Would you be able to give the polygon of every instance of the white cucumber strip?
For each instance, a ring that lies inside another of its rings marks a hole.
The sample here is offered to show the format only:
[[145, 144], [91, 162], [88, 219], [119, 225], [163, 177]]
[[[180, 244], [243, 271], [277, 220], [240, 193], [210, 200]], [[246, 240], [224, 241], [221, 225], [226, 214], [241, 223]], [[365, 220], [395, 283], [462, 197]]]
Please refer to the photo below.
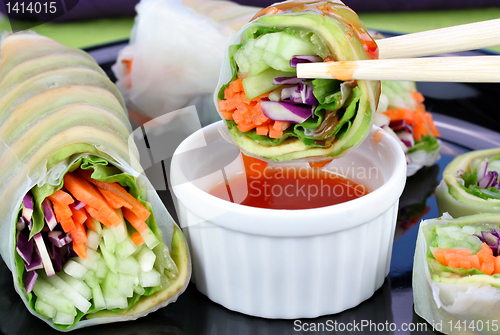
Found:
[[117, 273], [109, 272], [106, 277], [103, 283], [102, 288], [103, 293], [106, 300], [109, 298], [118, 298], [121, 296], [119, 292], [119, 283], [120, 277]]
[[94, 287], [99, 285], [98, 279], [95, 272], [93, 271], [88, 271], [86, 275], [84, 280], [87, 285], [91, 288], [95, 288]]
[[137, 260], [139, 264], [140, 268], [142, 272], [147, 272], [152, 270], [156, 259], [156, 257], [155, 253], [151, 250], [147, 248], [143, 248], [136, 257]]
[[97, 271], [99, 260], [102, 260], [101, 255], [97, 252], [89, 248], [87, 248], [87, 258], [84, 260], [78, 257], [72, 259], [76, 261], [81, 264], [89, 270], [96, 271]]
[[74, 322], [75, 316], [71, 315], [58, 311], [57, 310], [55, 317], [54, 316], [53, 321], [55, 324], [66, 325], [72, 325]]
[[153, 233], [149, 227], [146, 227], [140, 234], [148, 248], [152, 249], [158, 245], [159, 245], [160, 242], [159, 241], [155, 234]]
[[116, 253], [115, 252], [116, 246], [116, 242], [115, 237], [111, 229], [106, 227], [104, 227], [102, 232], [104, 243], [108, 252], [112, 254]]
[[57, 289], [49, 283], [48, 283], [40, 274], [35, 283], [33, 290], [34, 294], [37, 296], [37, 300], [40, 299], [45, 303], [55, 308], [59, 311], [72, 315], [76, 315], [77, 313], [75, 306], [71, 300], [66, 297]]
[[108, 266], [109, 270], [116, 274], [117, 271], [117, 259], [115, 255], [109, 251], [108, 250], [105, 244], [106, 243], [100, 242], [100, 247], [101, 253], [107, 266]]
[[111, 298], [111, 297], [104, 296], [104, 297], [106, 304], [106, 308], [109, 309], [113, 309], [118, 308], [123, 309], [128, 307], [128, 302], [126, 297]]
[[85, 298], [89, 301], [92, 296], [92, 292], [90, 287], [81, 280], [79, 280], [65, 273], [61, 272], [57, 274], [59, 277], [72, 287]]
[[140, 285], [143, 287], [154, 287], [159, 285], [160, 283], [160, 273], [153, 269], [153, 270], [146, 272], [141, 272], [139, 278]]
[[105, 278], [108, 272], [108, 267], [104, 259], [100, 258], [97, 264], [97, 268], [95, 272], [97, 277], [100, 283]]
[[93, 287], [92, 290], [92, 294], [94, 306], [96, 310], [99, 310], [104, 309], [108, 306], [106, 306], [106, 302], [103, 295], [101, 288], [98, 284], [97, 286]]
[[124, 296], [128, 298], [133, 296], [135, 281], [135, 276], [124, 274], [119, 274], [119, 285], [118, 289], [120, 294], [120, 296]]
[[40, 314], [48, 318], [52, 318], [55, 316], [57, 309], [47, 304], [40, 299], [37, 299], [35, 303], [35, 310]]
[[130, 274], [128, 275], [138, 276], [140, 271], [140, 267], [139, 264], [135, 258], [131, 256], [128, 257], [120, 260], [119, 260], [117, 269], [119, 273]]
[[128, 233], [126, 224], [124, 220], [123, 214], [121, 210], [122, 209], [115, 209], [116, 212], [120, 218], [122, 222], [118, 225], [110, 228], [110, 229], [113, 233], [117, 244], [121, 243], [128, 237]]
[[44, 278], [52, 285], [60, 289], [63, 294], [69, 299], [73, 302], [76, 308], [84, 313], [86, 313], [91, 306], [91, 303], [86, 299], [79, 293], [57, 275], [52, 276]]
[[116, 254], [120, 259], [126, 258], [134, 253], [137, 249], [137, 247], [133, 241], [127, 236], [121, 243], [117, 244], [116, 249]]
[[101, 235], [92, 230], [89, 229], [87, 232], [87, 239], [86, 246], [91, 249], [95, 251], [96, 251], [99, 245], [101, 239]]
[[88, 271], [86, 267], [79, 263], [71, 259], [66, 262], [66, 263], [63, 268], [63, 271], [70, 276], [79, 280], [83, 280], [87, 271]]

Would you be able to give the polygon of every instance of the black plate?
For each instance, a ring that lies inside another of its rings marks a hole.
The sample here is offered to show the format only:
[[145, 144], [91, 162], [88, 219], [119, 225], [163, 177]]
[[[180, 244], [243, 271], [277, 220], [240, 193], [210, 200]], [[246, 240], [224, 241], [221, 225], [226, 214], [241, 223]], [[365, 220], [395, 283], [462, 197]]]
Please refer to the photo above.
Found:
[[[498, 103], [496, 99], [500, 94], [500, 84], [488, 84], [418, 83], [419, 90], [425, 95], [428, 110], [438, 113], [434, 116], [437, 124], [442, 133], [442, 157], [436, 165], [423, 169], [408, 180], [400, 202], [400, 217], [396, 232], [390, 273], [383, 286], [368, 300], [356, 307], [339, 314], [326, 316], [311, 320], [272, 320], [252, 317], [228, 310], [204, 297], [192, 283], [177, 302], [136, 321], [93, 327], [74, 331], [72, 334], [184, 334], [190, 335], [213, 334], [249, 334], [327, 334], [344, 333], [363, 334], [375, 330], [382, 334], [433, 334], [432, 327], [416, 316], [413, 310], [411, 280], [415, 243], [420, 220], [439, 216], [436, 201], [432, 193], [441, 177], [443, 169], [457, 155], [471, 150], [500, 146], [500, 134], [491, 130], [500, 131]], [[60, 334], [29, 313], [14, 289], [12, 275], [4, 263], [0, 260], [0, 331], [5, 334]], [[111, 73], [110, 68], [122, 43], [117, 43], [107, 52], [101, 49], [89, 50], [100, 57], [100, 62], [107, 73]], [[168, 191], [159, 191], [170, 212], [176, 217], [174, 208]], [[473, 123], [485, 126], [492, 130], [479, 127]], [[449, 116], [463, 118], [461, 120]]]

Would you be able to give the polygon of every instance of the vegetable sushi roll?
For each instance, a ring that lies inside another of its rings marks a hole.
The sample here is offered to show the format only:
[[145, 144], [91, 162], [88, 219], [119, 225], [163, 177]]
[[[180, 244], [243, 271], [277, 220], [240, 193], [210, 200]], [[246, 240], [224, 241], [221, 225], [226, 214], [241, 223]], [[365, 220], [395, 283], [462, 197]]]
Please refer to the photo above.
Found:
[[381, 81], [381, 88], [382, 86], [379, 102], [375, 116], [375, 124], [381, 127], [392, 135], [400, 144], [406, 155], [408, 164], [407, 171], [407, 175], [411, 176], [424, 166], [432, 166], [440, 157], [440, 145], [437, 138], [440, 134], [433, 121], [432, 115], [425, 110], [424, 98], [420, 92], [418, 92], [415, 82], [401, 81]]
[[245, 154], [273, 161], [285, 161], [303, 159], [310, 161], [324, 161], [343, 155], [360, 144], [366, 137], [372, 125], [372, 117], [377, 105], [380, 88], [379, 81], [361, 81], [343, 82], [332, 79], [300, 79], [296, 77], [296, 64], [303, 62], [342, 61], [378, 58], [377, 46], [355, 13], [339, 1], [288, 1], [271, 6], [259, 12], [252, 21], [243, 27], [231, 42], [223, 66], [215, 98], [219, 113], [226, 122], [228, 130], [232, 138]]
[[0, 76], [0, 183], [0, 219], [1, 255], [12, 273], [15, 288], [30, 312], [56, 329], [69, 330], [97, 324], [135, 319], [175, 301], [187, 286], [190, 274], [190, 261], [184, 238], [138, 164], [138, 151], [130, 135], [131, 129], [120, 93], [92, 58], [83, 51], [66, 47], [48, 38], [32, 33], [17, 33], [3, 36], [1, 43]]
[[423, 221], [420, 225], [417, 241], [413, 272], [413, 291], [415, 312], [434, 326], [435, 329], [447, 334], [497, 334], [500, 327], [498, 317], [500, 313], [500, 258], [499, 254], [500, 240], [500, 216], [493, 214], [478, 214], [455, 219], [445, 213], [441, 218]]
[[480, 213], [500, 213], [500, 184], [499, 180], [500, 168], [500, 147], [491, 149], [474, 151], [457, 156], [445, 169], [443, 173], [443, 179], [436, 190], [436, 197], [440, 213], [448, 212], [452, 216], [457, 217]]

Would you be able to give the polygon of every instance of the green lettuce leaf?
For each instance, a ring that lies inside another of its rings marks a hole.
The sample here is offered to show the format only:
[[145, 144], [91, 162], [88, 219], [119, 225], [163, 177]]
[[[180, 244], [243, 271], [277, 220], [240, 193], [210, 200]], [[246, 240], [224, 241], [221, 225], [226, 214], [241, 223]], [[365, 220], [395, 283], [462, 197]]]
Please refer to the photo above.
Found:
[[241, 48], [242, 44], [237, 44], [239, 45], [232, 45], [230, 46], [228, 51], [229, 53], [232, 76], [231, 80], [226, 84], [221, 87], [218, 93], [218, 100], [225, 100], [224, 96], [224, 92], [231, 82], [237, 78], [237, 74], [238, 70], [237, 65], [234, 59], [234, 53], [240, 48]]
[[416, 141], [414, 146], [413, 147], [409, 149], [408, 153], [411, 153], [420, 150], [424, 150], [429, 153], [439, 149], [439, 143], [438, 143], [436, 138], [432, 136], [428, 135], [424, 135], [423, 137], [422, 135], [422, 141]]
[[465, 187], [469, 187], [472, 185], [477, 185], [478, 180], [477, 175], [477, 173], [470, 173], [465, 171], [462, 176], [463, 181], [464, 179]]
[[467, 191], [467, 193], [485, 200], [490, 199], [500, 199], [500, 191], [495, 187], [491, 187], [487, 189], [483, 189], [481, 188], [477, 185], [471, 185], [468, 187], [462, 186], [464, 185], [459, 184], [463, 189]]

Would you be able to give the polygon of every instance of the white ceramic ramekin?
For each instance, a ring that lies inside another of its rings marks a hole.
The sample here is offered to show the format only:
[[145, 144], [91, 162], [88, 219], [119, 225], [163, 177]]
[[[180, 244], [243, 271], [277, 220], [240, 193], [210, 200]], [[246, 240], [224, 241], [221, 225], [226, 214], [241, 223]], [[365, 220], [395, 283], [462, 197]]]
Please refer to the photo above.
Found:
[[224, 127], [222, 121], [208, 126], [187, 138], [177, 149], [172, 161], [171, 180], [177, 201], [179, 219], [191, 249], [193, 264], [193, 280], [199, 290], [212, 300], [232, 310], [255, 316], [270, 318], [311, 318], [340, 312], [357, 305], [370, 297], [383, 283], [389, 271], [398, 204], [406, 179], [406, 162], [403, 152], [395, 140], [375, 126], [361, 146], [346, 156], [331, 162], [326, 169], [341, 173], [373, 190], [361, 198], [337, 205], [307, 210], [275, 210], [250, 207], [228, 202], [206, 193], [217, 183], [238, 173], [242, 173], [243, 165], [237, 148], [227, 143], [219, 133]]

